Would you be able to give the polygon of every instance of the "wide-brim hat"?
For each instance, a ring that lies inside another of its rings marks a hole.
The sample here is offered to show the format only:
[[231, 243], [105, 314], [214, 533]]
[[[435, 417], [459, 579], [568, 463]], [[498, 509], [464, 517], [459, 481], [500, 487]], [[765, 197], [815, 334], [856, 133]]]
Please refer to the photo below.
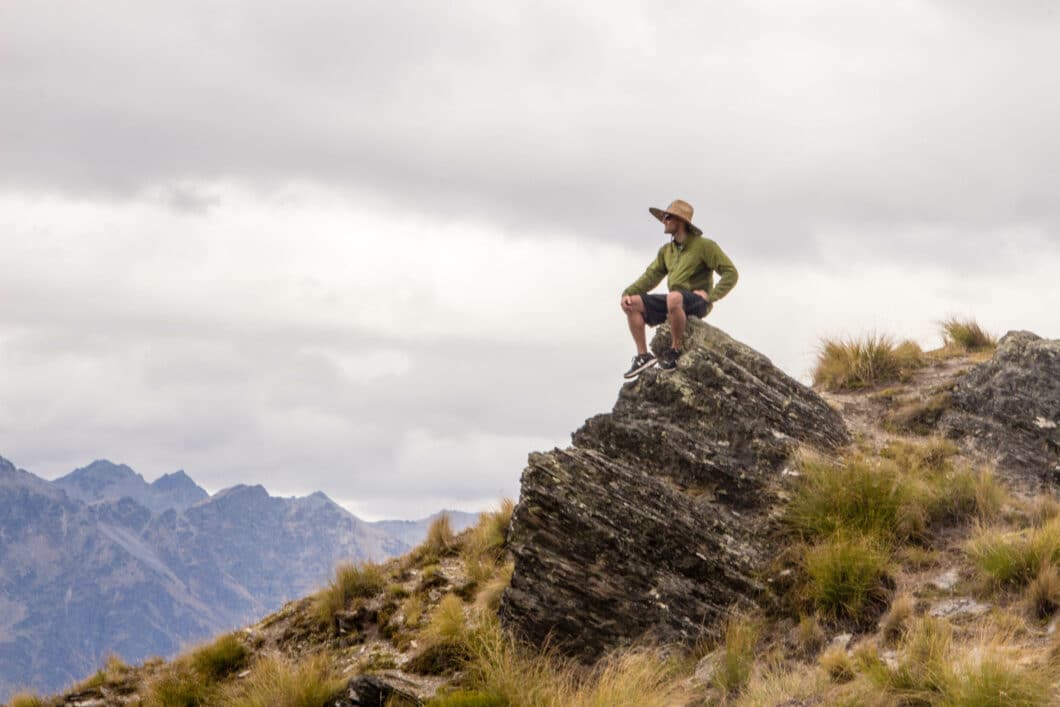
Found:
[[668, 214], [677, 218], [685, 222], [689, 232], [695, 235], [702, 235], [703, 231], [692, 223], [692, 219], [694, 212], [693, 207], [687, 202], [678, 199], [673, 201], [665, 210], [654, 207], [649, 207], [649, 212], [661, 222], [665, 222], [664, 217]]

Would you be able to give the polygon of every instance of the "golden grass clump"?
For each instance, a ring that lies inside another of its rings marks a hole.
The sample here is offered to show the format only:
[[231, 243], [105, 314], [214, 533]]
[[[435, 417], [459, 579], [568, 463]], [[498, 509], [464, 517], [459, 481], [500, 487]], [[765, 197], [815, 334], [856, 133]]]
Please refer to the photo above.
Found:
[[276, 657], [267, 657], [260, 659], [253, 664], [247, 677], [240, 681], [227, 684], [218, 704], [224, 707], [320, 707], [338, 695], [344, 687], [344, 680], [337, 676], [324, 655], [318, 654], [295, 663]]
[[837, 533], [809, 548], [803, 556], [803, 595], [818, 611], [832, 618], [847, 618], [860, 621], [881, 608], [885, 604], [887, 593], [886, 584], [891, 571], [890, 553], [879, 540], [871, 536]]
[[453, 532], [449, 515], [443, 512], [431, 522], [424, 542], [413, 551], [412, 556], [421, 564], [437, 563], [441, 558], [451, 554], [457, 550], [456, 536]]
[[870, 334], [863, 337], [843, 340], [826, 339], [822, 341], [813, 375], [813, 384], [832, 391], [854, 390], [892, 382], [908, 380], [913, 372], [924, 365], [924, 353], [916, 343], [908, 340], [897, 344], [887, 335]]
[[359, 565], [341, 564], [336, 568], [335, 575], [327, 587], [315, 597], [313, 612], [321, 624], [330, 623], [335, 614], [345, 609], [348, 603], [355, 598], [366, 598], [376, 595], [386, 587], [386, 579], [381, 565], [371, 562], [365, 562]]
[[686, 681], [680, 680], [681, 661], [665, 657], [660, 650], [632, 648], [606, 656], [589, 670], [547, 649], [541, 651], [527, 648], [502, 631], [495, 617], [485, 616], [470, 633], [471, 658], [466, 671], [466, 688], [496, 701], [483, 704], [502, 704], [514, 707], [603, 707], [613, 705], [632, 705], [658, 707], [686, 703], [690, 697]]
[[48, 707], [48, 703], [36, 694], [28, 692], [21, 692], [12, 696], [8, 703], [8, 707]]
[[818, 663], [833, 682], [840, 683], [849, 682], [855, 678], [857, 671], [853, 661], [845, 649], [839, 646], [832, 646], [820, 656]]
[[170, 664], [147, 683], [144, 703], [146, 707], [196, 707], [208, 704], [216, 696], [218, 689], [217, 684], [205, 680], [194, 671], [188, 661], [178, 660]]
[[896, 640], [902, 636], [914, 614], [915, 606], [915, 601], [913, 597], [904, 593], [893, 600], [888, 610], [880, 620], [880, 632], [883, 639], [888, 642]]
[[212, 643], [203, 646], [193, 651], [188, 658], [192, 667], [205, 681], [218, 681], [245, 667], [249, 660], [250, 652], [235, 633], [230, 633], [220, 637]]
[[510, 584], [514, 569], [513, 562], [507, 562], [499, 568], [493, 576], [479, 591], [475, 598], [476, 609], [480, 611], [495, 614], [499, 609], [503, 593]]
[[1035, 578], [1028, 585], [1024, 594], [1028, 606], [1032, 614], [1038, 618], [1047, 618], [1055, 613], [1060, 606], [1060, 575], [1055, 564], [1050, 561], [1043, 564]]
[[495, 573], [498, 564], [503, 558], [506, 535], [514, 508], [514, 502], [505, 498], [497, 510], [481, 514], [478, 522], [463, 539], [461, 550], [461, 556], [464, 561], [469, 580], [477, 584], [487, 581]]
[[801, 618], [796, 630], [796, 642], [801, 652], [805, 655], [810, 656], [816, 654], [824, 644], [826, 640], [826, 635], [816, 615], [809, 615]]
[[755, 661], [757, 644], [762, 631], [761, 621], [746, 615], [738, 614], [730, 617], [725, 624], [723, 636], [724, 641], [721, 647], [713, 683], [726, 694], [735, 694], [748, 683]]
[[432, 613], [429, 623], [424, 634], [429, 641], [433, 642], [462, 640], [465, 636], [467, 629], [467, 621], [463, 603], [459, 597], [453, 594], [447, 594], [439, 602]]
[[871, 681], [887, 696], [901, 704], [946, 705], [1021, 705], [1032, 707], [1049, 703], [1049, 677], [1041, 667], [1018, 659], [1011, 648], [1005, 647], [1008, 637], [991, 629], [974, 641], [963, 640], [955, 645], [953, 629], [946, 621], [930, 617], [915, 620], [908, 630], [899, 648], [895, 666], [879, 660], [866, 664], [865, 669]]
[[1010, 531], [994, 528], [982, 527], [964, 547], [981, 577], [995, 588], [1008, 587], [1021, 587], [1030, 583], [1047, 564], [1060, 564], [1060, 518], [1054, 518], [1041, 527]]
[[983, 330], [981, 326], [972, 319], [964, 319], [956, 317], [951, 317], [940, 324], [941, 331], [945, 347], [967, 352], [975, 352], [995, 349], [998, 342], [996, 337]]

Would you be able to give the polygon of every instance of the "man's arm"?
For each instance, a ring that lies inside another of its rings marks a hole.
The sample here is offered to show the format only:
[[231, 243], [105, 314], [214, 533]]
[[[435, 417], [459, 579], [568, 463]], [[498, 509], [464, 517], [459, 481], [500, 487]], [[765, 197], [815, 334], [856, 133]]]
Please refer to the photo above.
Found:
[[622, 295], [639, 295], [648, 293], [661, 282], [667, 271], [663, 255], [663, 251], [661, 248], [656, 258], [648, 267], [643, 275], [623, 291]]
[[714, 241], [704, 242], [702, 255], [705, 264], [719, 275], [719, 279], [709, 294], [709, 301], [714, 302], [724, 297], [736, 285], [739, 275], [733, 263]]

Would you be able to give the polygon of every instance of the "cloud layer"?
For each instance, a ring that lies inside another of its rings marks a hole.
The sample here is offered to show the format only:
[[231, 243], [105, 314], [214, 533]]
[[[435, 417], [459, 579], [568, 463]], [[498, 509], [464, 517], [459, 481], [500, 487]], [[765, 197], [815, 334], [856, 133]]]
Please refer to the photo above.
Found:
[[968, 313], [997, 330], [1024, 326], [1055, 336], [1058, 296], [1050, 273], [1060, 262], [1060, 94], [1053, 87], [1060, 19], [1053, 3], [898, 2], [692, 3], [494, 3], [462, 0], [452, 3], [184, 3], [167, 9], [136, 2], [7, 4], [0, 11], [0, 310], [0, 453], [37, 472], [55, 475], [101, 455], [129, 463], [150, 477], [182, 466], [211, 489], [246, 480], [285, 494], [323, 489], [366, 515], [413, 515], [446, 504], [472, 507], [512, 493], [527, 450], [562, 443], [584, 417], [610, 407], [630, 348], [615, 298], [642, 269], [663, 238], [645, 208], [681, 196], [697, 206], [697, 221], [741, 267], [741, 285], [716, 311], [716, 322], [804, 376], [818, 336], [885, 329], [933, 343], [935, 318]]

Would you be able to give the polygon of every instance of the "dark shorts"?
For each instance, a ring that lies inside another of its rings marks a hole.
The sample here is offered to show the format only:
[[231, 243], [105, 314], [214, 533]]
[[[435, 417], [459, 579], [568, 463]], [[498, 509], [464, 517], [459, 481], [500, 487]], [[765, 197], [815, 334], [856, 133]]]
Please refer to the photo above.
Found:
[[[646, 294], [641, 296], [644, 304], [645, 311], [644, 315], [646, 323], [651, 326], [656, 326], [666, 321], [668, 316], [667, 295], [661, 294]], [[686, 315], [700, 318], [705, 317], [712, 307], [706, 300], [690, 291], [678, 290], [683, 295], [683, 308]]]

